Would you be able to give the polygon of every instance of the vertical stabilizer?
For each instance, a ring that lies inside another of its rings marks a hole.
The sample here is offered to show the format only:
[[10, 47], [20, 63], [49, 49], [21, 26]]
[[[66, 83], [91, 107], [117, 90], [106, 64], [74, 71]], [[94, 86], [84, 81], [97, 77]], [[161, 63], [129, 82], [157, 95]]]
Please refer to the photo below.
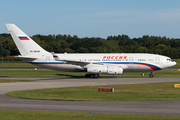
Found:
[[6, 26], [12, 37], [18, 49], [22, 56], [36, 55], [45, 54], [50, 53], [48, 52], [41, 47], [28, 36], [15, 25], [13, 24], [6, 24]]

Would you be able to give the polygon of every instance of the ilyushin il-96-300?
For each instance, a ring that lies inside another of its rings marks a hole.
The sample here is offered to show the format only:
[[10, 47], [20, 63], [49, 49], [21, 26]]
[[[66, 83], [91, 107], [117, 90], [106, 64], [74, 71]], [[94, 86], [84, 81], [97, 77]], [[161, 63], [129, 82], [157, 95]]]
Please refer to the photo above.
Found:
[[153, 71], [160, 70], [176, 65], [176, 62], [174, 61], [170, 58], [169, 57], [155, 54], [133, 53], [107, 53], [81, 54], [73, 53], [75, 54], [63, 53], [59, 54], [61, 53], [48, 52], [45, 50], [35, 42], [15, 25], [13, 24], [6, 24], [7, 28], [9, 31], [21, 55], [15, 56], [13, 57], [17, 57], [22, 59], [25, 61], [35, 65], [50, 69], [62, 71], [84, 72], [85, 72], [89, 73], [84, 75], [87, 77], [91, 77], [95, 78], [99, 77], [99, 74], [121, 75], [125, 72], [148, 72], [149, 70], [150, 74], [149, 77], [152, 78], [153, 76]]

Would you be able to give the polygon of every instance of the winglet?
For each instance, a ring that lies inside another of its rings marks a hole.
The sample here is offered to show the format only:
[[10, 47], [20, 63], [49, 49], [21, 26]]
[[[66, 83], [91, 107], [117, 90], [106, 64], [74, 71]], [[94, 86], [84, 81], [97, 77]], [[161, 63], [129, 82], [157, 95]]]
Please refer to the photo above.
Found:
[[51, 52], [52, 54], [54, 59], [57, 61], [59, 61], [60, 60], [58, 56], [52, 51]]

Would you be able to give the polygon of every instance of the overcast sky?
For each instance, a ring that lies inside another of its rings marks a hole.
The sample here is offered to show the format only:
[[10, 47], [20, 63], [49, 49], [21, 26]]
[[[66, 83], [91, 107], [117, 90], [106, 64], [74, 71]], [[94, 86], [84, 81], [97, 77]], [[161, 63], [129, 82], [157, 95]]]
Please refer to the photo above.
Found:
[[12, 23], [17, 25], [21, 29], [28, 35], [30, 36], [38, 34], [46, 35], [53, 34], [70, 34], [71, 36], [76, 35], [81, 38], [84, 37], [98, 37], [107, 38], [107, 36], [113, 35], [125, 34], [132, 38], [136, 37], [141, 37], [144, 35], [161, 36], [165, 36], [171, 38], [180, 38], [180, 0], [1, 0], [0, 5], [0, 33], [8, 33], [7, 29], [5, 26], [6, 23]]

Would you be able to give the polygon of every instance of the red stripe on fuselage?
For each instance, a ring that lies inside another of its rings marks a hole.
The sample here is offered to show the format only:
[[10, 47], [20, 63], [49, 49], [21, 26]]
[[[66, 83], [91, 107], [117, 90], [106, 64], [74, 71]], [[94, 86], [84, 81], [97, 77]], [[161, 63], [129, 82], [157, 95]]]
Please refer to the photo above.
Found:
[[141, 63], [110, 63], [113, 64], [129, 64], [142, 65], [149, 67], [155, 71], [158, 69], [150, 65]]

